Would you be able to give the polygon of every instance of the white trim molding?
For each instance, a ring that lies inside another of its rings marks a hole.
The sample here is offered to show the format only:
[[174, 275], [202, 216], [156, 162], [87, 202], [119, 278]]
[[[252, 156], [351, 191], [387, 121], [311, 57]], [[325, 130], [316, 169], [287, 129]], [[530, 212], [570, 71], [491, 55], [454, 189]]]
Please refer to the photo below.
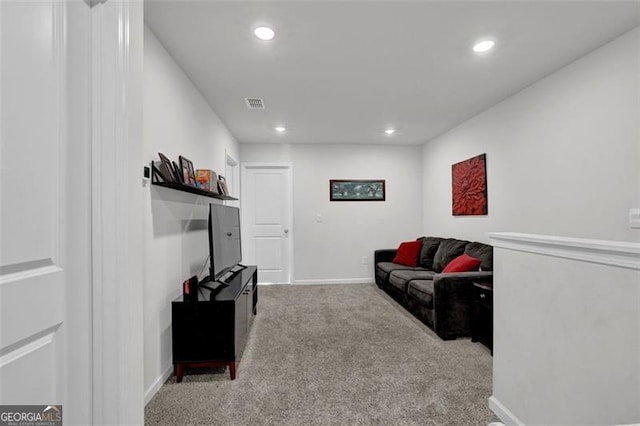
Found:
[[137, 212], [139, 201], [131, 197], [139, 181], [137, 173], [132, 175], [131, 164], [137, 170], [140, 163], [137, 153], [141, 148], [141, 130], [138, 123], [142, 121], [141, 98], [142, 77], [141, 70], [142, 58], [143, 4], [136, 0], [113, 0], [94, 4], [91, 10], [92, 40], [92, 293], [93, 319], [93, 424], [144, 424], [144, 409], [142, 325], [141, 251], [131, 245], [141, 227]]
[[173, 373], [174, 369], [173, 365], [171, 363], [165, 370], [161, 375], [156, 378], [156, 379], [146, 391], [144, 397], [144, 402], [145, 406], [148, 404], [166, 381]]
[[263, 169], [276, 169], [291, 168], [293, 171], [293, 166], [291, 162], [244, 162], [240, 164], [243, 168], [250, 169], [256, 169], [254, 168]]
[[640, 243], [613, 241], [586, 239], [543, 235], [504, 232], [506, 233], [489, 233], [490, 242], [495, 247], [556, 257], [625, 268], [636, 270], [640, 270]]
[[521, 421], [509, 410], [494, 396], [491, 396], [488, 400], [489, 404], [489, 408], [495, 413], [506, 426], [524, 426], [524, 423]]

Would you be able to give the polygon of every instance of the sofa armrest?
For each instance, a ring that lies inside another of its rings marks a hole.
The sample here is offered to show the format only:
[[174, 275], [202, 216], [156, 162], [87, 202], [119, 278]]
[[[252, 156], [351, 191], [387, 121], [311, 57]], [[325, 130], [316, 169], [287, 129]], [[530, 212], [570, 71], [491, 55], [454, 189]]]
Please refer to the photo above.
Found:
[[473, 286], [474, 282], [490, 281], [493, 276], [493, 271], [473, 271], [475, 272], [443, 273], [434, 275], [434, 320], [434, 330], [444, 340], [461, 336], [469, 336], [471, 332], [472, 318]]
[[380, 249], [374, 251], [374, 267], [377, 263], [382, 262], [393, 262], [391, 261], [395, 258], [397, 251], [397, 249]]

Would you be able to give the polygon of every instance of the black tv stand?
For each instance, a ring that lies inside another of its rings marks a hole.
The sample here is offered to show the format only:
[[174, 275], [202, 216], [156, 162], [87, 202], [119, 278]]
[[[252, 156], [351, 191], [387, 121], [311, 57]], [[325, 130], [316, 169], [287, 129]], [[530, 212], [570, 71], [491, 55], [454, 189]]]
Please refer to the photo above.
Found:
[[258, 290], [257, 283], [257, 266], [249, 266], [237, 273], [224, 285], [217, 287], [200, 285], [197, 302], [186, 301], [181, 296], [172, 302], [172, 320], [173, 360], [177, 382], [181, 382], [186, 368], [229, 366], [231, 380], [235, 380], [237, 367], [254, 317], [257, 313]]

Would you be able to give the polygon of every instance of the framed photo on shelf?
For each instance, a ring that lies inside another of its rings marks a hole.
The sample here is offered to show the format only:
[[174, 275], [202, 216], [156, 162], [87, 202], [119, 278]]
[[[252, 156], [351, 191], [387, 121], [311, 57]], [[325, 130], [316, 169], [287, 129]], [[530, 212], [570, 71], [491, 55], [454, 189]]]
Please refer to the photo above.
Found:
[[162, 162], [157, 166], [161, 176], [165, 182], [175, 182], [175, 176], [172, 163], [165, 155], [159, 152], [159, 156]]
[[178, 164], [174, 161], [172, 161], [174, 175], [177, 183], [184, 183], [182, 176], [182, 172]]
[[195, 171], [192, 162], [183, 156], [179, 156], [180, 167], [182, 172], [183, 183], [191, 186], [196, 187]]
[[168, 180], [167, 176], [161, 171], [162, 167], [162, 162], [160, 161], [152, 161], [151, 166], [152, 164], [152, 178], [157, 182], [171, 182], [171, 180]]
[[218, 175], [218, 183], [219, 193], [222, 195], [230, 195], [229, 192], [226, 181], [225, 177], [221, 175]]

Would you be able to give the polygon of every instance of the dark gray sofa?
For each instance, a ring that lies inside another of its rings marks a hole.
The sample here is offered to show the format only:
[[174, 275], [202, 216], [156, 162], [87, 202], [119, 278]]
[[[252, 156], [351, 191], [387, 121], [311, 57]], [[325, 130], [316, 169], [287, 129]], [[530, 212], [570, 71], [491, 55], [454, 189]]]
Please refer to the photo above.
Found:
[[[449, 238], [429, 237], [421, 237], [422, 243], [417, 267], [413, 267], [392, 263], [397, 251], [396, 249], [383, 249], [374, 251], [375, 283], [394, 297], [438, 334], [444, 340], [470, 336], [472, 325], [473, 282], [491, 281], [493, 274], [493, 250], [492, 246], [481, 243]], [[464, 253], [481, 260], [480, 271], [466, 272], [441, 273], [448, 263]]]

